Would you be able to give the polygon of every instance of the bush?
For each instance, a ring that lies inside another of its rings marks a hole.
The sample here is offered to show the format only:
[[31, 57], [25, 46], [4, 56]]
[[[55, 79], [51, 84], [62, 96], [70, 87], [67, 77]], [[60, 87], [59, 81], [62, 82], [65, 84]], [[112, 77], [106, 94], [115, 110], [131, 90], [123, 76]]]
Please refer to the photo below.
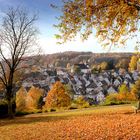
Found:
[[85, 100], [83, 96], [81, 96], [79, 97], [72, 102], [75, 103], [78, 107], [79, 108], [88, 108], [90, 106], [88, 102]]
[[[127, 96], [127, 99], [126, 96], [122, 96], [122, 94], [111, 94], [107, 96], [104, 102], [102, 105], [120, 105], [120, 104], [130, 104], [132, 101], [131, 100], [128, 100], [129, 98], [128, 98], [129, 96]], [[131, 96], [131, 95], [130, 96]], [[125, 97], [125, 98], [124, 98]]]

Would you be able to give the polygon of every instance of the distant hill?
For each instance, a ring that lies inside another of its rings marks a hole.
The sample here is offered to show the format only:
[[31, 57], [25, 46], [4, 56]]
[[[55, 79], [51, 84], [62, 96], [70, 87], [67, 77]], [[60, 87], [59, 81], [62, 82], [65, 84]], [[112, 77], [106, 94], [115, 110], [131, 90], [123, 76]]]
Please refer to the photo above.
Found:
[[134, 53], [100, 53], [84, 52], [77, 52], [69, 51], [67, 52], [59, 53], [44, 55], [41, 56], [40, 63], [42, 65], [46, 65], [53, 64], [55, 66], [66, 67], [66, 66], [69, 62], [71, 65], [77, 63], [86, 62], [90, 65], [94, 64], [95, 63], [99, 63], [104, 61], [108, 61], [107, 62], [111, 61], [115, 64], [121, 59], [125, 59], [130, 60], [130, 59], [133, 54]]

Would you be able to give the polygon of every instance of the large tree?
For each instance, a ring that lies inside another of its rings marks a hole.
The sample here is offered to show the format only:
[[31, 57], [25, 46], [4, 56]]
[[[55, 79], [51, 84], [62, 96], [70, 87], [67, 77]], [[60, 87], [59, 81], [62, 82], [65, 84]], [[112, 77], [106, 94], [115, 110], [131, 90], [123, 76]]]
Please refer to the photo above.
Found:
[[62, 15], [58, 18], [60, 22], [56, 27], [60, 30], [60, 34], [55, 36], [61, 40], [60, 42], [63, 43], [67, 41], [72, 39], [78, 35], [81, 35], [82, 39], [86, 39], [94, 32], [93, 28], [96, 29], [96, 35], [101, 43], [102, 44], [106, 46], [117, 45], [124, 45], [127, 39], [136, 35], [135, 33], [137, 32], [139, 27], [138, 26], [140, 16], [139, 12], [140, 8], [140, 0], [65, 0], [64, 3], [62, 10]]
[[14, 80], [15, 76], [15, 72], [20, 71], [22, 66], [21, 64], [24, 59], [25, 61], [25, 57], [30, 55], [28, 54], [31, 53], [31, 48], [36, 41], [36, 36], [37, 30], [34, 24], [37, 18], [36, 15], [30, 16], [28, 12], [29, 11], [24, 10], [21, 8], [9, 8], [7, 12], [4, 13], [4, 18], [3, 16], [2, 24], [0, 28], [0, 79], [4, 85], [6, 98], [8, 103], [8, 113], [11, 118], [14, 116], [12, 109], [12, 100], [14, 96], [14, 89], [15, 85]]
[[49, 91], [47, 96], [46, 98], [46, 102], [44, 107], [47, 109], [54, 109], [64, 107], [68, 107], [70, 105], [71, 101], [71, 99], [68, 92], [65, 88], [63, 84], [59, 81], [57, 81], [53, 86], [51, 90]]

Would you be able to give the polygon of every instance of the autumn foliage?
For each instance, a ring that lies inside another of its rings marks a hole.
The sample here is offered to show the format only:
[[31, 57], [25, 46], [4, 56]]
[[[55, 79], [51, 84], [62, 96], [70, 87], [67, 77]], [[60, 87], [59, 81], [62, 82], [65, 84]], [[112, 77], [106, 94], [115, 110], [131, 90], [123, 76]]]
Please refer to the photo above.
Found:
[[132, 56], [129, 64], [129, 68], [132, 72], [133, 71], [137, 69], [137, 66], [138, 56]]
[[27, 90], [26, 92], [26, 89], [23, 87], [22, 86], [16, 94], [16, 111], [19, 112], [17, 111], [21, 111], [25, 110], [26, 106]]
[[0, 120], [0, 139], [3, 140], [7, 139], [8, 140], [133, 140], [139, 140], [140, 136], [140, 113], [136, 114], [134, 114], [130, 104], [130, 106], [126, 105], [127, 106], [119, 106], [98, 108], [81, 110], [69, 111], [70, 112], [56, 113], [48, 114], [48, 113], [41, 115], [42, 114], [37, 114], [31, 115], [24, 117], [20, 117], [15, 119], [11, 121], [6, 120], [8, 119]]
[[134, 36], [133, 32], [134, 33], [139, 30], [139, 27], [137, 26], [139, 22], [140, 1], [136, 0], [137, 1], [131, 0], [72, 0], [65, 1], [62, 10], [63, 15], [62, 15], [58, 18], [60, 22], [57, 26], [60, 32], [60, 34], [56, 37], [61, 40], [62, 43], [72, 39], [78, 35], [80, 34], [82, 39], [87, 39], [93, 33], [95, 33], [95, 28], [96, 30], [96, 35], [101, 43], [101, 44], [106, 45], [104, 46], [116, 45], [124, 45], [127, 39]]
[[39, 88], [32, 86], [27, 95], [26, 104], [26, 108], [29, 109], [38, 109], [38, 106], [40, 99], [43, 95], [43, 90]]
[[52, 88], [49, 92], [46, 98], [45, 108], [56, 108], [67, 107], [69, 106], [71, 102], [71, 98], [70, 97], [66, 91], [64, 85], [60, 82], [59, 81], [55, 83]]

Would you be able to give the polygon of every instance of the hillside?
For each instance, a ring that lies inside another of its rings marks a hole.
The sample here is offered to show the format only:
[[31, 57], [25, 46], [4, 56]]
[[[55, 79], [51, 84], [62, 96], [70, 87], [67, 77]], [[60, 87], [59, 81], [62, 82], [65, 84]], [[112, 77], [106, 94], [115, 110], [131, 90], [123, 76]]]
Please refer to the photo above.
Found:
[[83, 62], [88, 62], [89, 65], [92, 65], [94, 63], [99, 63], [103, 61], [107, 61], [108, 62], [112, 61], [114, 64], [115, 65], [120, 59], [124, 59], [123, 58], [128, 60], [133, 54], [131, 53], [100, 53], [84, 52], [75, 52], [69, 51], [71, 52], [56, 53], [54, 54], [42, 55], [40, 60], [40, 64], [42, 65], [46, 65], [53, 64], [55, 66], [57, 66], [66, 67], [66, 66], [68, 63], [73, 64]]

